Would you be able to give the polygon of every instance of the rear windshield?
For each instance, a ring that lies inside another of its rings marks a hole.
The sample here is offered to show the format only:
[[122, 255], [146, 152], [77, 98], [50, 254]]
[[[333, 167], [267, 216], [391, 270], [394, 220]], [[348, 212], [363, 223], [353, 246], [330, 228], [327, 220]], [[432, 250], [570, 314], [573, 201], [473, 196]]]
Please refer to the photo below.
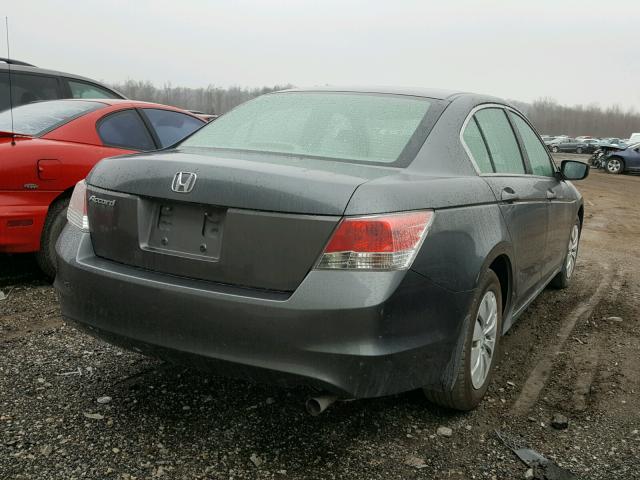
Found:
[[179, 147], [204, 147], [298, 155], [352, 161], [390, 164], [397, 161], [417, 136], [423, 141], [427, 134], [424, 120], [432, 104], [430, 99], [417, 97], [394, 95], [324, 92], [287, 92], [262, 96], [240, 106], [206, 126], [184, 141]]
[[47, 132], [83, 114], [106, 106], [102, 103], [87, 101], [63, 100], [49, 101], [32, 103], [20, 106], [13, 109], [13, 130], [10, 110], [6, 110], [0, 113], [0, 131], [3, 131], [34, 136], [38, 136]]

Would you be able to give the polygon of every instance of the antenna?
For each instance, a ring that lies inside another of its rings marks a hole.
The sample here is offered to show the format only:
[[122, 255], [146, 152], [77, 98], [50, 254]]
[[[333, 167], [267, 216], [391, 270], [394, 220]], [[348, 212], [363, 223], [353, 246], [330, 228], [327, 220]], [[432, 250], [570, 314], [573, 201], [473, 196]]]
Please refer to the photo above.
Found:
[[14, 120], [13, 113], [13, 92], [12, 87], [11, 64], [10, 48], [9, 35], [9, 25], [8, 18], [6, 15], [5, 20], [6, 33], [7, 53], [7, 60], [9, 88], [9, 104], [10, 108], [11, 130], [12, 138], [11, 143], [12, 147], [16, 145], [15, 138]]

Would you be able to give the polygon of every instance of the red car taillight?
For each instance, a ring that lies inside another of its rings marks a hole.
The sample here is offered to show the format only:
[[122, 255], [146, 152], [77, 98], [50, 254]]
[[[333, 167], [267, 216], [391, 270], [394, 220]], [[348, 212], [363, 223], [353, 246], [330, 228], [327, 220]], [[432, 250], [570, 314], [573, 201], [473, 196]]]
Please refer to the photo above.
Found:
[[89, 222], [87, 214], [86, 187], [86, 182], [82, 180], [76, 184], [71, 197], [67, 212], [67, 219], [69, 223], [86, 232], [89, 232]]
[[434, 217], [434, 211], [415, 211], [414, 212], [358, 217], [347, 217], [340, 222], [321, 256], [316, 268], [321, 269], [393, 270], [404, 270], [410, 267]]

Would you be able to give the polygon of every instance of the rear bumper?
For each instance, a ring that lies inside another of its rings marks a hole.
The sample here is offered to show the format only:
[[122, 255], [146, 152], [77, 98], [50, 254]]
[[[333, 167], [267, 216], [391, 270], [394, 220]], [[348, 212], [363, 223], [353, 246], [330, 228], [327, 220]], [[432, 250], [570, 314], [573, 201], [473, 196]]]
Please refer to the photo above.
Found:
[[228, 376], [240, 377], [282, 385], [307, 384], [330, 390], [342, 396], [357, 398], [388, 395], [425, 386], [439, 390], [451, 388], [455, 366], [452, 362], [472, 292], [455, 293], [442, 289], [416, 272], [377, 272], [311, 271], [291, 295], [246, 289], [166, 275], [118, 264], [95, 256], [89, 235], [67, 225], [58, 243], [58, 272], [55, 283], [59, 293], [63, 316], [98, 337], [147, 354], [192, 365]]
[[0, 253], [21, 253], [38, 251], [40, 248], [40, 242], [41, 234], [49, 206], [9, 205], [2, 204], [2, 194], [0, 194]]

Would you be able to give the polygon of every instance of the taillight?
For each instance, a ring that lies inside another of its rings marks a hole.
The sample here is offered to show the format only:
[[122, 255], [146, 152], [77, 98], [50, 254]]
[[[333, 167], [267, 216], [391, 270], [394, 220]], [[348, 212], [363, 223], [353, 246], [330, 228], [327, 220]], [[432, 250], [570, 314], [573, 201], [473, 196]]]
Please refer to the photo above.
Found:
[[419, 249], [431, 223], [434, 215], [434, 211], [415, 211], [403, 213], [356, 217], [345, 217], [339, 224], [321, 256], [316, 268], [321, 269], [396, 270], [404, 270], [410, 267]]
[[68, 222], [83, 231], [88, 232], [89, 230], [89, 222], [87, 214], [86, 189], [86, 182], [83, 179], [76, 184], [71, 197], [67, 212], [67, 218]]

